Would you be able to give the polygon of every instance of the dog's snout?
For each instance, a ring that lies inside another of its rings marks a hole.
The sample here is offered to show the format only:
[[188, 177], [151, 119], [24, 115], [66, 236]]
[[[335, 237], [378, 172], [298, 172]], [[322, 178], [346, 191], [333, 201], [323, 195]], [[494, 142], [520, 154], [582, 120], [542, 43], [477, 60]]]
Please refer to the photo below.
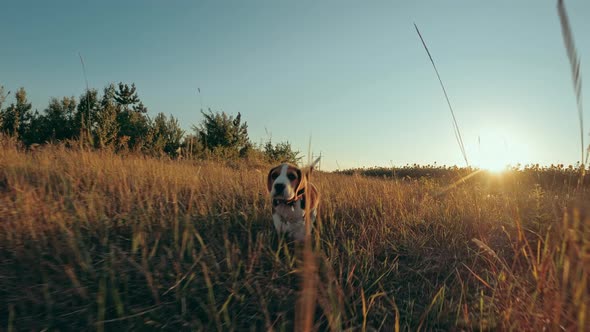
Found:
[[285, 188], [285, 184], [281, 183], [278, 183], [274, 184], [274, 186], [276, 194], [282, 194]]

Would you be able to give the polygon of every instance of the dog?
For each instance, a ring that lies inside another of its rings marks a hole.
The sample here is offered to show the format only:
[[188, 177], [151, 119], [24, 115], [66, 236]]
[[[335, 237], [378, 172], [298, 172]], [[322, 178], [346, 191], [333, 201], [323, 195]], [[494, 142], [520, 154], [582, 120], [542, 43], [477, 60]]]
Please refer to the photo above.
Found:
[[308, 181], [308, 177], [319, 161], [319, 157], [307, 170], [303, 170], [292, 164], [288, 163], [283, 163], [271, 169], [268, 174], [267, 181], [267, 187], [272, 203], [272, 216], [275, 229], [280, 234], [286, 234], [293, 239], [297, 241], [303, 241], [306, 235], [305, 222], [306, 212], [309, 213], [310, 221], [313, 223], [317, 217], [317, 212], [319, 204], [319, 193], [316, 187]]

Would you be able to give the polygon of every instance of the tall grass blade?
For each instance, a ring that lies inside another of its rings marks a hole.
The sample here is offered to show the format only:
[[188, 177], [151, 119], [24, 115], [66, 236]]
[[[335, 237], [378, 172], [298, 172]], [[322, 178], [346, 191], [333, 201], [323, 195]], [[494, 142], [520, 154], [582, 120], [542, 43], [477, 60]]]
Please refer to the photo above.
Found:
[[[302, 283], [300, 296], [298, 300], [297, 314], [298, 318], [296, 321], [300, 324], [295, 326], [297, 331], [311, 331], [313, 326], [316, 301], [317, 291], [316, 278], [317, 274], [316, 257], [312, 247], [311, 231], [312, 229], [310, 213], [310, 205], [306, 203], [305, 210], [305, 237], [303, 245], [303, 252]], [[311, 180], [312, 169], [315, 162], [311, 164], [311, 138], [310, 136], [308, 150], [308, 164], [313, 165], [307, 168], [306, 173], [307, 181]]]
[[469, 164], [466, 152], [460, 131], [454, 112], [447, 93], [441, 78], [428, 48], [416, 24], [414, 22], [414, 26], [418, 34], [427, 53], [432, 64], [440, 84], [451, 113], [453, 121], [453, 126], [455, 137], [459, 145], [461, 152], [466, 163], [466, 166], [469, 167]]
[[570, 27], [569, 21], [563, 0], [558, 0], [557, 8], [562, 30], [562, 35], [564, 40], [564, 44], [571, 67], [573, 86], [576, 97], [579, 121], [580, 131], [581, 155], [580, 163], [582, 163], [582, 171], [584, 174], [584, 166], [588, 161], [588, 155], [586, 155], [586, 159], [584, 159], [584, 137], [583, 114], [582, 91], [582, 83], [580, 63], [574, 42], [573, 34]]
[[[85, 81], [86, 93], [86, 101], [87, 111], [89, 115], [90, 113], [90, 104], [89, 97], [90, 99], [89, 90], [89, 86], [86, 71], [85, 64], [82, 56], [81, 53], [78, 53], [80, 60]], [[90, 119], [85, 119], [83, 115], [81, 119], [82, 122], [81, 127], [84, 132], [81, 133], [81, 138], [80, 140], [82, 145], [85, 143], [84, 140], [89, 140], [90, 138], [90, 132], [88, 126]]]

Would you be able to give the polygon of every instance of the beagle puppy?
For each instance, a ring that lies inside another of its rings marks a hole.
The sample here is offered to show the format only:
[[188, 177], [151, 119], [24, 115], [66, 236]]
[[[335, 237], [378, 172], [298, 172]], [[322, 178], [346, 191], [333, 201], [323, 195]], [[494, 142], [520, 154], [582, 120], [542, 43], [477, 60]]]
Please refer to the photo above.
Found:
[[305, 238], [305, 219], [306, 207], [312, 223], [316, 220], [319, 201], [319, 194], [316, 187], [308, 181], [307, 177], [311, 172], [319, 160], [319, 157], [309, 168], [309, 172], [307, 173], [296, 166], [288, 163], [281, 164], [271, 169], [268, 174], [267, 181], [267, 187], [272, 203], [272, 215], [275, 228], [279, 234], [285, 233], [295, 240], [300, 241]]

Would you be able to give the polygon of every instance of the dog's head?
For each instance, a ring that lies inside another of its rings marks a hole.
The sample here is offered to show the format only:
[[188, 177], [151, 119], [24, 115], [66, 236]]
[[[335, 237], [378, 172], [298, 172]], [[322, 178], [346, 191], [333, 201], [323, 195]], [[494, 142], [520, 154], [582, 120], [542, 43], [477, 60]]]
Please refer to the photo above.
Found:
[[306, 186], [307, 181], [306, 179], [306, 175], [301, 169], [294, 165], [287, 163], [283, 163], [271, 169], [268, 174], [267, 181], [267, 188], [270, 194], [271, 198], [288, 201], [289, 200], [294, 200]]

